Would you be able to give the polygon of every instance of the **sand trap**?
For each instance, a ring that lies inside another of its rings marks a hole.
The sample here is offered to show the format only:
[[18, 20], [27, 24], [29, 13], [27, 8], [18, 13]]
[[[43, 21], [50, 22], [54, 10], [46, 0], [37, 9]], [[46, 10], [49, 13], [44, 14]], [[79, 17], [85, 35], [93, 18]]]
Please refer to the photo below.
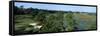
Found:
[[28, 25], [32, 25], [34, 28], [39, 29], [43, 26], [39, 25], [36, 25], [39, 23], [31, 23]]
[[39, 23], [31, 23], [29, 25], [35, 26]]

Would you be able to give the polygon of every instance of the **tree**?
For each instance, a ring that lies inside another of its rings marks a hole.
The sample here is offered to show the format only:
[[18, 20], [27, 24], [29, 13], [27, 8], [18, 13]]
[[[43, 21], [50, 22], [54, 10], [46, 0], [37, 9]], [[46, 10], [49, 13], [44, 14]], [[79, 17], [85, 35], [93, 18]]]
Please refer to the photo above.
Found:
[[40, 30], [40, 32], [59, 32], [64, 31], [63, 26], [63, 14], [58, 12], [54, 13], [53, 13], [46, 15], [49, 16], [45, 18], [43, 24], [43, 26]]

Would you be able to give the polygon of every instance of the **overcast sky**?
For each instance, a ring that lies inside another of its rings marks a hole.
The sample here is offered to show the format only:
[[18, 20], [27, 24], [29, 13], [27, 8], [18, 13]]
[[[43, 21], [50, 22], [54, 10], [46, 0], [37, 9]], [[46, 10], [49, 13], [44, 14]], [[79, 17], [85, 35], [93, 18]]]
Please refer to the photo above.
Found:
[[29, 8], [29, 7], [41, 9], [45, 9], [52, 10], [56, 10], [69, 11], [74, 11], [85, 12], [89, 12], [96, 13], [96, 7], [92, 7], [84, 6], [76, 6], [66, 5], [62, 5], [50, 4], [45, 4], [33, 3], [29, 3], [19, 2], [15, 2], [15, 6], [21, 7], [19, 6], [24, 6], [24, 8]]

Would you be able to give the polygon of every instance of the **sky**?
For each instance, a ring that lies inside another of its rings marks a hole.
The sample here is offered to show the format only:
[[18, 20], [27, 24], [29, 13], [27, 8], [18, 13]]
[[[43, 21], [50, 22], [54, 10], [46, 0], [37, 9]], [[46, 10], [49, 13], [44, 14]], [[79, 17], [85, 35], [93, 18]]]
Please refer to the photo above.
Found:
[[96, 7], [83, 6], [78, 6], [66, 5], [62, 5], [50, 4], [45, 4], [35, 3], [31, 3], [19, 2], [15, 2], [15, 6], [21, 7], [19, 6], [24, 6], [24, 8], [31, 8], [29, 7], [35, 8], [42, 9], [55, 10], [68, 11], [76, 11], [83, 12], [96, 13]]

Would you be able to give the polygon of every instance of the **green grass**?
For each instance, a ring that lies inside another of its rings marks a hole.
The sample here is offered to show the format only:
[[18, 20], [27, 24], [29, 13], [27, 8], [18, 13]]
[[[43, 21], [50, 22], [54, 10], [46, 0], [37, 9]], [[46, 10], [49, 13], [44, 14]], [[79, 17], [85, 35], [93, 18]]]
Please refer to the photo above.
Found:
[[[86, 21], [84, 23], [85, 23], [85, 26], [83, 27], [85, 30], [89, 30], [89, 29], [96, 29], [96, 16], [95, 15], [90, 15], [86, 13], [80, 14], [79, 13], [65, 13], [64, 14], [63, 13], [61, 14], [61, 13], [50, 13], [45, 15], [47, 17], [43, 20], [43, 22], [40, 21], [37, 21], [42, 18], [43, 19], [42, 17], [39, 17], [39, 16], [42, 16], [42, 14], [40, 13], [41, 15], [36, 16], [35, 18], [34, 16], [28, 14], [24, 14], [24, 15], [15, 15], [14, 19], [15, 19], [15, 30], [17, 33], [20, 33], [23, 32], [23, 33], [34, 32], [38, 31], [38, 32], [60, 32], [60, 31], [73, 31], [74, 30], [74, 26], [76, 26], [77, 25], [77, 27], [81, 27], [81, 26], [78, 26], [78, 25], [80, 25], [80, 22], [82, 20]], [[34, 27], [29, 25], [30, 23], [33, 23], [33, 22], [41, 22], [40, 24], [42, 24], [43, 27], [41, 28], [41, 30], [32, 28]], [[75, 21], [73, 21], [73, 18]], [[39, 18], [37, 19], [37, 18]], [[63, 23], [65, 23], [63, 24]], [[44, 15], [44, 14], [43, 14]], [[64, 29], [65, 28], [65, 29]]]

